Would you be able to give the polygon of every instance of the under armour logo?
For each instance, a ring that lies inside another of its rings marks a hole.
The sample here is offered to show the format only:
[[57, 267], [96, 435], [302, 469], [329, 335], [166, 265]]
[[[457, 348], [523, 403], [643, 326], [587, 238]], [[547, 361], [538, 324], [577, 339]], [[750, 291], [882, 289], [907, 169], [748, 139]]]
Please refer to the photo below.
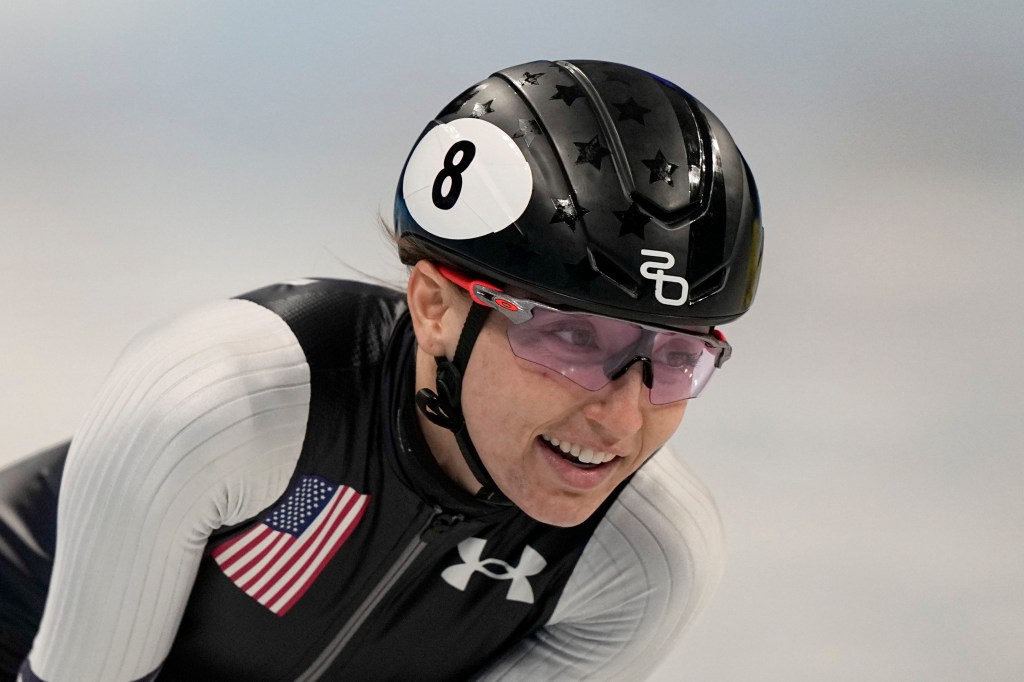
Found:
[[[641, 256], [653, 256], [663, 259], [663, 262], [653, 261], [648, 261], [641, 264], [640, 272], [643, 277], [656, 281], [655, 296], [658, 301], [667, 305], [680, 306], [686, 303], [688, 296], [688, 282], [683, 278], [678, 276], [666, 274], [666, 271], [675, 265], [675, 259], [672, 254], [665, 251], [642, 249]], [[671, 282], [679, 285], [681, 290], [677, 298], [669, 298], [664, 295], [663, 288], [665, 282]]]
[[[534, 593], [528, 577], [538, 574], [545, 567], [547, 562], [538, 552], [528, 545], [524, 546], [518, 564], [513, 566], [504, 561], [496, 559], [480, 559], [487, 541], [476, 537], [471, 537], [458, 544], [458, 552], [464, 563], [448, 567], [442, 572], [441, 577], [450, 585], [461, 591], [465, 590], [472, 575], [478, 572], [497, 580], [510, 580], [511, 584], [506, 595], [506, 599], [530, 604], [534, 603]], [[497, 572], [491, 567], [500, 568], [502, 572]]]

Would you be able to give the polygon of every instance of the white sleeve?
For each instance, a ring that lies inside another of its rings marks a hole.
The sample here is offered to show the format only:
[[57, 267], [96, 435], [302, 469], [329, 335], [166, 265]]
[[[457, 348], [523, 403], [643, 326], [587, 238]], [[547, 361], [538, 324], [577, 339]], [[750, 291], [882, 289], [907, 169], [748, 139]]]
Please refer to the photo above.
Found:
[[280, 317], [250, 301], [230, 300], [206, 306], [134, 341], [120, 358], [72, 442], [61, 484], [55, 563], [43, 619], [28, 660], [34, 674], [47, 682], [129, 681], [146, 677], [159, 667], [169, 651], [185, 607], [209, 534], [216, 528], [249, 519], [282, 495], [297, 462], [305, 430], [310, 394], [308, 365], [294, 334]]
[[637, 473], [601, 522], [584, 551], [549, 622], [540, 631], [520, 643], [481, 676], [481, 680], [642, 680], [659, 664], [686, 627], [710, 599], [720, 579], [724, 561], [721, 525], [717, 510], [706, 488], [669, 452], [663, 449]]

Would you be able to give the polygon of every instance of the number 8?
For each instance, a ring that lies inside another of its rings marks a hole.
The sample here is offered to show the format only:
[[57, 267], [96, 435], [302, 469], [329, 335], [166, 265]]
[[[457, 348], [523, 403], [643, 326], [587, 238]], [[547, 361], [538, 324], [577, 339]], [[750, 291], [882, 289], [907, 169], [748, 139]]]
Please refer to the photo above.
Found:
[[[432, 202], [439, 210], [450, 210], [457, 202], [461, 193], [463, 183], [462, 174], [469, 166], [476, 154], [476, 146], [468, 140], [459, 140], [451, 146], [444, 159], [442, 169], [435, 178], [432, 189]], [[446, 178], [450, 178], [451, 182], [447, 194], [443, 193], [443, 186]], [[461, 158], [455, 164], [455, 157], [461, 153]]]

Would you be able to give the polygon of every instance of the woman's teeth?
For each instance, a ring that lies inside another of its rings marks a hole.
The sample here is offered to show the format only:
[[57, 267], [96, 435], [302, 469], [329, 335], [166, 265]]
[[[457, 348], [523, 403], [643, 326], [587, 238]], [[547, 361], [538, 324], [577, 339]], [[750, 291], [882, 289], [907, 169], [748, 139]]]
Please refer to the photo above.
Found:
[[575, 444], [544, 435], [541, 435], [542, 439], [563, 453], [584, 464], [601, 464], [613, 460], [616, 456], [615, 454], [602, 452], [596, 452], [589, 448], [584, 448]]

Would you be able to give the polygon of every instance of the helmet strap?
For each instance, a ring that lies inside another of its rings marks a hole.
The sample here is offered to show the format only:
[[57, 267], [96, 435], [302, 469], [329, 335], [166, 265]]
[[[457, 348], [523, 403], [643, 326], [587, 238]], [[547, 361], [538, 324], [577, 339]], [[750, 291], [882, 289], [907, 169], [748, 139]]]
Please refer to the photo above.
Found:
[[420, 389], [415, 396], [417, 407], [432, 422], [452, 432], [467, 465], [476, 479], [482, 486], [476, 497], [496, 505], [504, 506], [512, 504], [498, 488], [486, 469], [470, 438], [461, 407], [461, 389], [463, 376], [473, 347], [490, 309], [481, 305], [472, 305], [462, 330], [453, 359], [449, 361], [445, 356], [434, 357], [437, 367], [435, 383], [437, 391], [426, 388]]

